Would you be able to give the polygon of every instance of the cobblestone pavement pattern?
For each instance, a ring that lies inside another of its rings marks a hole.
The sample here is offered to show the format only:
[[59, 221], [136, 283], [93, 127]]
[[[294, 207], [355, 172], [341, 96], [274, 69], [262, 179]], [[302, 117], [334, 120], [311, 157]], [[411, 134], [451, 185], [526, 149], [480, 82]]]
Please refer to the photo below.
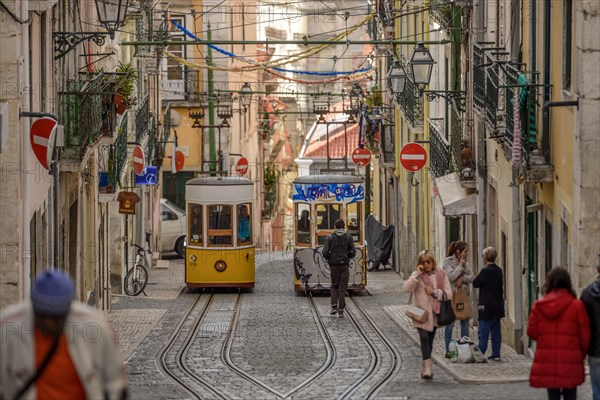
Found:
[[[377, 270], [368, 274], [368, 292], [352, 297], [396, 347], [400, 355], [400, 370], [374, 397], [380, 400], [409, 399], [546, 399], [546, 391], [529, 387], [527, 380], [531, 361], [503, 344], [501, 362], [482, 364], [452, 364], [443, 357], [443, 332], [438, 331], [434, 347], [434, 380], [422, 381], [419, 371], [421, 359], [416, 332], [402, 311], [409, 297], [402, 290], [402, 279], [392, 271]], [[298, 295], [293, 290], [291, 253], [264, 253], [257, 254], [256, 286], [253, 291], [242, 293], [242, 304], [231, 348], [231, 360], [237, 366], [282, 393], [296, 386], [320, 368], [325, 360], [325, 345], [315, 323], [308, 299], [304, 294]], [[157, 356], [200, 292], [184, 290], [184, 266], [182, 260], [169, 260], [168, 268], [151, 270], [145, 297], [113, 296], [112, 312], [108, 316], [116, 333], [127, 367], [131, 399], [185, 399], [191, 396], [157, 367]], [[317, 295], [314, 299], [336, 352], [335, 364], [315, 382], [291, 396], [297, 399], [336, 399], [364, 373], [371, 356], [364, 342], [348, 318], [341, 319], [328, 316], [329, 300], [327, 295]], [[220, 331], [207, 337], [199, 336], [195, 343], [203, 343], [190, 351], [187, 357], [190, 367], [209, 376], [226, 370], [218, 355], [225, 335]], [[241, 384], [232, 378], [219, 381], [228, 397], [243, 399], [276, 398], [247, 382]], [[348, 398], [363, 399], [374, 379], [369, 379]], [[578, 390], [578, 399], [592, 399], [589, 379]], [[382, 344], [374, 340], [382, 355], [383, 371], [392, 361]], [[358, 317], [355, 306], [349, 301], [347, 310]]]

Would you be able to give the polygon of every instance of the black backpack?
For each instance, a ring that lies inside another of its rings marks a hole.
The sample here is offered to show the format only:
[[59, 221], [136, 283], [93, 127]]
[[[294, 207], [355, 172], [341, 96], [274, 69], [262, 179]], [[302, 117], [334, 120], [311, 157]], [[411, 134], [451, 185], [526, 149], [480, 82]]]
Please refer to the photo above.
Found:
[[329, 257], [328, 261], [329, 265], [348, 265], [350, 261], [348, 254], [348, 247], [345, 239], [345, 235], [331, 234], [331, 239], [329, 249]]

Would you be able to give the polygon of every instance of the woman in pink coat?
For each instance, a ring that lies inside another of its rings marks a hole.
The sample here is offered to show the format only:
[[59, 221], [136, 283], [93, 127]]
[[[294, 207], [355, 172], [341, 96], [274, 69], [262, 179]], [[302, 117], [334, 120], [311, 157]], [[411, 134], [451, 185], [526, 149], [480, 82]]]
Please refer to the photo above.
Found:
[[433, 379], [431, 354], [434, 338], [437, 327], [437, 315], [440, 310], [440, 303], [443, 297], [443, 292], [445, 292], [449, 300], [452, 296], [452, 290], [447, 276], [442, 268], [436, 268], [436, 263], [432, 253], [422, 252], [419, 256], [418, 264], [417, 268], [405, 282], [403, 286], [405, 291], [413, 293], [412, 304], [428, 312], [428, 316], [426, 321], [422, 323], [412, 322], [419, 334], [423, 361], [421, 372], [422, 379]]
[[527, 333], [529, 337], [537, 342], [535, 354], [530, 376], [530, 385], [539, 388], [547, 388], [549, 400], [560, 399], [562, 395], [565, 400], [573, 400], [577, 398], [577, 386], [583, 383], [585, 378], [584, 367], [584, 362], [590, 342], [591, 334], [589, 320], [584, 304], [576, 298], [568, 271], [562, 268], [553, 268], [548, 274], [542, 290], [544, 296], [535, 302], [529, 318]]

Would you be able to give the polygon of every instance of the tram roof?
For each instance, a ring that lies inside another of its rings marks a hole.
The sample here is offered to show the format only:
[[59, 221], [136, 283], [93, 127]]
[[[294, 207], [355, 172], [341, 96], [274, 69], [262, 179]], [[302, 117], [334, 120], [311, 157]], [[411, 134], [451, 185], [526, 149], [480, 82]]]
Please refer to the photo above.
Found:
[[233, 176], [206, 176], [188, 180], [185, 185], [196, 185], [203, 186], [201, 185], [212, 186], [217, 186], [244, 185], [253, 185], [253, 181], [247, 178]]
[[309, 184], [313, 183], [326, 184], [353, 183], [363, 183], [363, 179], [357, 176], [351, 175], [343, 175], [339, 174], [333, 175], [323, 175], [309, 175], [296, 178], [292, 183], [303, 184]]

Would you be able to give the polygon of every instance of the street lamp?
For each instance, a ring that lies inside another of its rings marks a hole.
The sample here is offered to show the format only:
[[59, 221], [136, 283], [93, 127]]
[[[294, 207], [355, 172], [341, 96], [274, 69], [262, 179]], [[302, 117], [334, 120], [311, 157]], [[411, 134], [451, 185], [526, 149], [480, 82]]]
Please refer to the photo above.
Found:
[[388, 87], [393, 95], [398, 100], [405, 90], [406, 81], [407, 77], [406, 73], [403, 67], [400, 62], [396, 60], [392, 65], [388, 73], [387, 77]]
[[77, 47], [77, 45], [84, 41], [89, 40], [93, 41], [98, 46], [103, 46], [105, 43], [105, 37], [108, 36], [114, 40], [114, 34], [117, 29], [122, 26], [126, 18], [129, 0], [95, 0], [99, 21], [106, 29], [109, 33], [99, 32], [52, 32], [55, 60], [60, 59]]
[[126, 17], [129, 0], [95, 0], [98, 13], [98, 19], [101, 25], [103, 25], [109, 33], [111, 38], [114, 39], [114, 34], [117, 29], [122, 26]]
[[427, 47], [425, 47], [423, 42], [418, 42], [414, 49], [409, 63], [411, 71], [412, 80], [422, 91], [426, 85], [428, 85], [430, 81], [433, 68], [434, 61]]
[[250, 105], [252, 100], [253, 91], [249, 83], [247, 82], [241, 87], [240, 91], [241, 103], [244, 109], [245, 112]]

